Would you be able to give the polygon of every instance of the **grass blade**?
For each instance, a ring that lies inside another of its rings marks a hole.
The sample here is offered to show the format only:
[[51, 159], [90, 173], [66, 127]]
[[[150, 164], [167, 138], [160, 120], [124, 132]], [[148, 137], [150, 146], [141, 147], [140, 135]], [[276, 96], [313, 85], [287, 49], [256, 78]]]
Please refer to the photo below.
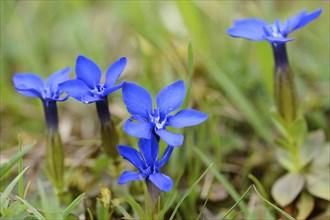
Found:
[[181, 204], [184, 200], [190, 193], [195, 187], [196, 186], [199, 181], [200, 183], [200, 181], [210, 169], [213, 165], [213, 163], [211, 163], [208, 167], [203, 173], [190, 187], [184, 194], [177, 204], [173, 211], [171, 216], [170, 216], [169, 220], [173, 220], [173, 219]]
[[2, 210], [3, 209], [5, 204], [6, 204], [5, 201], [8, 197], [11, 192], [14, 188], [16, 184], [24, 173], [29, 167], [26, 167], [20, 174], [16, 176], [16, 177], [6, 188], [3, 192], [0, 197], [0, 210]]
[[130, 196], [128, 196], [125, 200], [127, 201], [138, 214], [140, 219], [146, 219], [146, 216], [141, 206]]
[[256, 192], [260, 197], [262, 199], [269, 205], [272, 207], [287, 218], [287, 219], [291, 220], [295, 220], [295, 218], [294, 218], [290, 215], [270, 202], [266, 199], [260, 194], [254, 184], [253, 187]]
[[18, 199], [24, 204], [28, 207], [38, 220], [46, 220], [46, 218], [36, 209], [30, 204], [26, 201], [23, 199], [19, 197], [16, 198]]
[[[24, 197], [24, 183], [23, 174], [19, 180], [18, 185], [18, 196], [22, 198]], [[21, 173], [23, 169], [23, 156], [22, 156], [20, 157], [19, 158], [18, 169], [18, 173]], [[21, 138], [19, 134], [18, 140], [18, 144], [19, 152], [22, 152], [22, 147]]]
[[83, 193], [77, 197], [64, 211], [62, 215], [64, 220], [69, 214], [70, 214], [72, 210], [76, 208], [82, 201], [84, 199], [85, 193]]
[[252, 184], [244, 193], [241, 197], [228, 211], [224, 216], [225, 217], [221, 218], [225, 220], [226, 218], [231, 212], [242, 200], [245, 196], [250, 190], [252, 188]]
[[[218, 170], [213, 167], [212, 167], [211, 171], [218, 181], [223, 185], [235, 202], [238, 202], [240, 199], [240, 195], [234, 188], [226, 178], [226, 177], [219, 172], [218, 171]], [[207, 167], [210, 164], [208, 159], [206, 155], [199, 149], [197, 147], [193, 147], [194, 150], [198, 155]], [[238, 204], [242, 211], [246, 214], [248, 213], [248, 210], [246, 205], [245, 202], [238, 203]]]
[[1, 164], [0, 165], [0, 180], [8, 174], [11, 169], [20, 159], [21, 158], [31, 149], [34, 144], [35, 143], [28, 145], [24, 148], [13, 156], [8, 162]]

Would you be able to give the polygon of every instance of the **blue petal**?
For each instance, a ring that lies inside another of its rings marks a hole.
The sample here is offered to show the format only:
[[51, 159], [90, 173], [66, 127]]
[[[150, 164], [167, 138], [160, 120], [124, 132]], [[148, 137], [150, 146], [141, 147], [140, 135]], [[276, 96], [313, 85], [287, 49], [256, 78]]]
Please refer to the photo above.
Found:
[[142, 116], [146, 119], [149, 118], [149, 115], [152, 111], [152, 99], [150, 95], [147, 90], [146, 90], [142, 87], [132, 83], [125, 82], [122, 89], [123, 99], [125, 103], [127, 109], [130, 114], [134, 115], [138, 115]]
[[18, 73], [13, 76], [13, 82], [16, 90], [20, 93], [24, 95], [34, 97], [43, 98], [43, 95], [44, 83], [41, 77], [37, 75], [29, 73]]
[[176, 146], [180, 146], [182, 144], [183, 140], [184, 139], [182, 134], [173, 133], [168, 131], [164, 129], [158, 129], [160, 130], [156, 130], [156, 132], [162, 139], [165, 142], [169, 145], [176, 147]]
[[[87, 100], [85, 99], [89, 99], [93, 98], [92, 94], [86, 84], [82, 81], [78, 79], [74, 79], [72, 80], [68, 80], [58, 85], [60, 89], [69, 95], [77, 100], [83, 102]], [[89, 98], [86, 98], [87, 97]]]
[[127, 63], [127, 61], [126, 57], [122, 57], [117, 61], [112, 64], [108, 69], [106, 73], [106, 75], [104, 87], [108, 88], [113, 86], [120, 76], [125, 68]]
[[130, 162], [141, 172], [144, 170], [144, 165], [145, 165], [138, 151], [135, 149], [131, 147], [127, 146], [119, 146], [121, 145], [117, 146], [117, 149], [119, 153], [122, 157]]
[[191, 126], [202, 123], [203, 122], [208, 118], [208, 115], [199, 111], [192, 109], [184, 109], [180, 111], [173, 116], [168, 117], [167, 120], [166, 126], [171, 126], [175, 128], [182, 128], [187, 126]]
[[183, 80], [178, 80], [180, 81], [175, 82], [164, 88], [159, 92], [156, 98], [157, 106], [160, 112], [164, 114], [168, 114], [170, 112], [177, 110], [182, 104], [184, 100], [185, 96], [185, 86]]
[[167, 192], [171, 190], [173, 186], [173, 182], [172, 179], [168, 176], [161, 173], [154, 173], [149, 176], [149, 180], [156, 186], [161, 190]]
[[150, 139], [151, 135], [151, 126], [148, 122], [144, 121], [132, 121], [132, 119], [128, 119], [125, 123], [123, 128], [126, 133], [130, 135], [135, 137], [142, 138]]
[[86, 83], [86, 84], [90, 89], [94, 89], [96, 86], [100, 84], [100, 81], [102, 73], [101, 69], [99, 68], [95, 62], [84, 56], [80, 55], [77, 57], [76, 64], [76, 72], [77, 78], [81, 80]]
[[152, 134], [150, 139], [147, 139], [141, 138], [138, 143], [139, 149], [148, 165], [153, 165], [156, 163], [158, 155], [159, 149], [159, 145], [154, 135], [153, 136]]
[[300, 13], [297, 15], [287, 19], [284, 25], [284, 31], [286, 35], [295, 30], [301, 28], [310, 22], [318, 18], [322, 11], [321, 7], [320, 9], [317, 10], [309, 14], [305, 14], [308, 12], [305, 10], [304, 10]]
[[158, 169], [162, 168], [166, 163], [169, 159], [173, 151], [174, 147], [169, 145], [168, 146], [165, 151], [162, 158], [161, 159], [158, 163], [158, 165], [157, 163]]
[[104, 96], [106, 96], [115, 91], [122, 88], [124, 82], [121, 83], [117, 85], [112, 87], [106, 88], [105, 89], [102, 94]]
[[124, 171], [118, 179], [118, 184], [125, 184], [125, 183], [137, 180], [143, 180], [143, 179], [142, 175], [138, 172], [126, 171]]
[[268, 23], [260, 19], [252, 18], [248, 18], [250, 19], [244, 19], [235, 21], [233, 27], [227, 29], [227, 32], [230, 36], [244, 38], [249, 40], [260, 41], [265, 40], [264, 37], [264, 31], [263, 29], [267, 24]]
[[52, 94], [57, 93], [59, 89], [57, 85], [67, 80], [71, 71], [71, 67], [66, 67], [66, 68], [56, 72], [49, 76], [47, 80], [46, 81], [46, 87], [49, 88]]

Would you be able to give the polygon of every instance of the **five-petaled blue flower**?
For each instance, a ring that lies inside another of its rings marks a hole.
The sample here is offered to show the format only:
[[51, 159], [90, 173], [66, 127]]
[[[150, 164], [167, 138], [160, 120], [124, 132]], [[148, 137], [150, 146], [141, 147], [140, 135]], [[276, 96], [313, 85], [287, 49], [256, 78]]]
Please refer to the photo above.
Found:
[[161, 190], [166, 192], [170, 191], [173, 186], [173, 182], [170, 177], [160, 172], [160, 168], [164, 166], [172, 154], [173, 148], [172, 146], [168, 146], [164, 153], [163, 157], [159, 161], [157, 159], [159, 152], [159, 146], [158, 142], [153, 134], [150, 139], [140, 139], [138, 143], [140, 153], [135, 149], [131, 147], [127, 146], [117, 146], [118, 151], [121, 156], [125, 159], [132, 163], [138, 170], [138, 172], [124, 171], [121, 175], [118, 180], [118, 184], [123, 184], [131, 181], [138, 180], [143, 180], [150, 181]]
[[124, 101], [128, 111], [133, 116], [124, 123], [124, 131], [130, 135], [141, 138], [150, 139], [154, 134], [164, 140], [168, 145], [175, 146], [181, 145], [183, 141], [183, 135], [171, 132], [165, 129], [167, 126], [171, 126], [175, 128], [180, 128], [188, 126], [192, 126], [203, 122], [208, 118], [207, 114], [191, 109], [184, 109], [178, 112], [174, 115], [170, 115], [168, 114], [178, 109], [183, 103], [185, 96], [185, 87], [184, 82], [180, 80], [162, 89], [158, 94], [156, 98], [157, 107], [153, 111], [152, 104], [152, 99], [149, 93], [144, 88], [133, 83], [124, 83], [122, 90]]
[[115, 62], [107, 69], [105, 78], [105, 82], [103, 85], [100, 83], [102, 74], [101, 70], [96, 63], [91, 60], [85, 56], [79, 55], [76, 61], [76, 72], [77, 78], [64, 82], [59, 85], [62, 90], [77, 100], [87, 104], [99, 101], [104, 101], [107, 95], [121, 88], [122, 87], [122, 83], [115, 86], [114, 85], [117, 80], [120, 76], [124, 69], [127, 63], [127, 60], [124, 56]]
[[40, 98], [45, 102], [54, 101], [64, 101], [69, 97], [67, 96], [61, 97], [62, 93], [61, 89], [57, 85], [67, 80], [69, 76], [71, 70], [70, 66], [64, 69], [56, 72], [49, 76], [45, 83], [42, 78], [36, 74], [28, 73], [17, 73], [13, 76], [13, 80], [14, 86], [17, 91], [23, 95]]
[[304, 10], [297, 15], [289, 18], [283, 23], [280, 23], [279, 19], [275, 20], [275, 24], [269, 24], [265, 21], [260, 19], [254, 18], [244, 19], [235, 21], [233, 26], [227, 30], [227, 33], [233, 37], [238, 37], [256, 41], [261, 41], [266, 40], [273, 44], [279, 44], [287, 42], [293, 40], [293, 38], [287, 38], [287, 35], [291, 32], [304, 26], [318, 17], [321, 13], [322, 9], [319, 9], [309, 14], [308, 15], [306, 10]]

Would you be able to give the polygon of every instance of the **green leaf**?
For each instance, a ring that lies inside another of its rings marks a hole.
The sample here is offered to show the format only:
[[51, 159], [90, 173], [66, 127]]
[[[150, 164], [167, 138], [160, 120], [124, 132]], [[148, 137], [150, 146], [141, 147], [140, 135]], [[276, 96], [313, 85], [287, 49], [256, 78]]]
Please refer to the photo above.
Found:
[[298, 213], [296, 217], [296, 219], [306, 219], [310, 214], [313, 210], [314, 206], [314, 199], [310, 194], [306, 192], [302, 192], [302, 193], [297, 202], [297, 205]]
[[82, 201], [84, 199], [85, 193], [83, 193], [77, 197], [64, 211], [62, 215], [63, 217], [64, 220], [68, 215], [69, 217], [69, 215], [73, 209], [75, 209]]
[[26, 167], [20, 174], [16, 176], [16, 177], [6, 188], [0, 196], [0, 210], [3, 210], [1, 209], [6, 208], [5, 205], [6, 205], [5, 201], [8, 197], [11, 192], [14, 188], [16, 184], [20, 178], [29, 167]]
[[290, 128], [290, 137], [301, 141], [304, 140], [307, 130], [307, 125], [305, 119], [302, 117], [300, 117], [296, 119]]
[[277, 155], [278, 161], [282, 167], [286, 169], [286, 170], [290, 172], [295, 170], [295, 166], [293, 161], [292, 159], [292, 155], [286, 150], [282, 149], [278, 149], [277, 151]]
[[320, 198], [330, 201], [330, 189], [329, 185], [330, 179], [329, 168], [324, 168], [326, 169], [320, 170], [317, 173], [309, 174], [306, 175], [307, 184], [306, 189], [307, 187], [308, 192], [317, 197]]
[[0, 166], [0, 180], [8, 174], [13, 166], [17, 163], [20, 159], [21, 158], [33, 147], [34, 143], [29, 145], [28, 145], [21, 150], [23, 151], [20, 151], [13, 156], [11, 157], [9, 161], [5, 163], [1, 163]]
[[278, 131], [285, 137], [288, 137], [288, 133], [287, 124], [285, 120], [281, 117], [277, 111], [273, 110], [272, 112], [271, 110], [271, 118]]
[[212, 162], [209, 166], [203, 173], [189, 188], [184, 194], [179, 201], [173, 211], [169, 219], [171, 220], [173, 219], [181, 204], [184, 200], [196, 186], [209, 170], [213, 165], [213, 164]]
[[272, 187], [271, 193], [275, 201], [282, 207], [284, 207], [290, 204], [299, 194], [303, 189], [305, 181], [304, 177], [303, 176], [298, 174], [288, 173], [281, 177], [276, 181]]
[[46, 218], [36, 209], [30, 204], [25, 200], [24, 200], [19, 197], [16, 198], [19, 199], [22, 203], [26, 205], [35, 216], [38, 220], [46, 220]]

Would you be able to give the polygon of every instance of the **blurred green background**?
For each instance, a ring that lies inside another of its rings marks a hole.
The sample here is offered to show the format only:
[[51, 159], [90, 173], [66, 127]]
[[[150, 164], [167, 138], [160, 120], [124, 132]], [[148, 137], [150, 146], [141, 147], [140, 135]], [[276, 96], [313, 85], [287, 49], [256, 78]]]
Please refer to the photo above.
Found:
[[[219, 169], [237, 175], [232, 181], [245, 190], [247, 173], [254, 169], [256, 174], [262, 174], [278, 167], [262, 170], [265, 163], [274, 162], [273, 154], [274, 146], [272, 140], [276, 139], [275, 130], [270, 118], [270, 110], [274, 108], [273, 95], [273, 58], [270, 45], [266, 42], [256, 42], [232, 38], [227, 35], [226, 29], [232, 25], [233, 20], [250, 17], [259, 17], [271, 23], [278, 17], [282, 21], [306, 8], [310, 12], [322, 7], [323, 11], [320, 17], [303, 28], [290, 34], [295, 40], [287, 44], [288, 54], [291, 66], [296, 76], [296, 85], [301, 106], [304, 106], [309, 130], [322, 129], [329, 139], [330, 102], [329, 98], [330, 74], [329, 70], [330, 32], [329, 1], [154, 1], [1, 1], [1, 131], [1, 149], [5, 150], [17, 145], [17, 134], [22, 134], [24, 144], [35, 140], [42, 141], [45, 128], [41, 101], [23, 96], [15, 91], [11, 80], [14, 72], [29, 72], [39, 74], [45, 78], [54, 72], [67, 66], [73, 67], [71, 78], [75, 77], [74, 69], [76, 56], [82, 54], [92, 59], [104, 70], [113, 62], [124, 55], [128, 58], [128, 65], [120, 79], [140, 84], [147, 89], [155, 96], [160, 89], [172, 82], [182, 78], [189, 84], [187, 44], [191, 40], [194, 56], [194, 69], [189, 106], [209, 114], [209, 119], [203, 124], [193, 128], [185, 128], [185, 142], [174, 154], [169, 163], [169, 175], [175, 178], [183, 170], [198, 177], [202, 171], [202, 166], [190, 167], [197, 160], [191, 160], [191, 148], [196, 146], [208, 155], [210, 160], [215, 162]], [[99, 138], [99, 127], [94, 105], [86, 105], [70, 99], [63, 103], [59, 103], [60, 127], [64, 144], [80, 140], [93, 140]], [[127, 119], [128, 115], [119, 91], [110, 95], [110, 108], [120, 131], [123, 121]], [[130, 139], [121, 131], [121, 143], [136, 146], [136, 139]]]

